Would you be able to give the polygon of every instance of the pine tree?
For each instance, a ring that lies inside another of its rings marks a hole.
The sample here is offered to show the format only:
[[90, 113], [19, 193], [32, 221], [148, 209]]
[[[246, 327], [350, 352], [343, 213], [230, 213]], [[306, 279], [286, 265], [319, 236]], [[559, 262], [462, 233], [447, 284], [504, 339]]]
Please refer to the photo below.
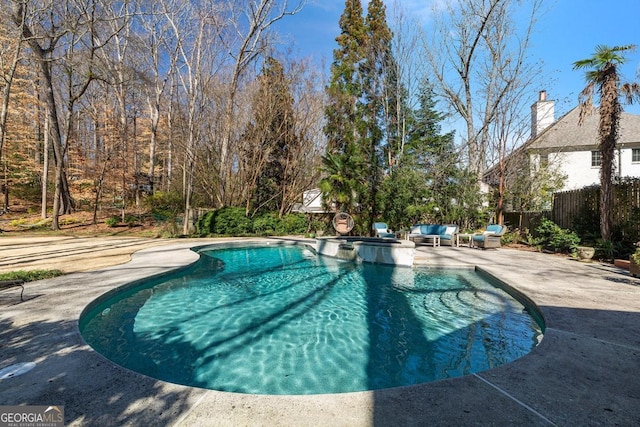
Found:
[[353, 212], [357, 200], [350, 195], [346, 197], [340, 194], [341, 183], [349, 182], [350, 191], [357, 194], [361, 192], [360, 183], [360, 162], [354, 162], [358, 156], [358, 141], [361, 136], [360, 129], [362, 120], [359, 102], [362, 96], [362, 83], [358, 69], [364, 58], [364, 47], [367, 35], [360, 0], [346, 0], [344, 11], [340, 18], [341, 34], [335, 39], [339, 47], [333, 51], [333, 62], [331, 68], [331, 79], [327, 88], [328, 106], [325, 111], [326, 123], [324, 130], [328, 140], [327, 152], [323, 160], [324, 168], [332, 169], [331, 165], [351, 165], [348, 169], [339, 168], [340, 172], [325, 170], [325, 177], [322, 182], [323, 198], [327, 204], [336, 201], [335, 209]]
[[325, 112], [327, 123], [325, 127], [325, 133], [328, 138], [328, 151], [335, 153], [344, 153], [348, 144], [355, 142], [358, 136], [357, 131], [357, 125], [359, 121], [357, 104], [362, 94], [362, 83], [357, 69], [363, 58], [363, 48], [366, 37], [365, 25], [362, 16], [362, 7], [359, 0], [346, 0], [345, 9], [340, 19], [341, 34], [335, 39], [339, 47], [332, 52], [334, 59], [331, 68], [331, 79], [327, 91], [329, 98], [329, 105]]
[[249, 145], [253, 151], [247, 157], [248, 163], [246, 167], [256, 172], [255, 183], [247, 210], [264, 211], [281, 211], [282, 187], [287, 184], [286, 165], [289, 160], [290, 153], [296, 152], [295, 147], [298, 143], [294, 127], [293, 101], [282, 64], [274, 58], [267, 58], [262, 73], [259, 79], [259, 88], [256, 94], [253, 107], [254, 118], [244, 136], [253, 142]]
[[380, 212], [379, 191], [385, 169], [383, 147], [388, 146], [393, 126], [389, 125], [390, 110], [388, 105], [395, 105], [393, 95], [397, 80], [395, 72], [396, 68], [392, 53], [391, 43], [393, 35], [386, 22], [386, 8], [381, 0], [372, 0], [368, 6], [366, 21], [367, 37], [365, 47], [365, 58], [360, 68], [363, 84], [362, 110], [364, 119], [362, 126], [360, 145], [363, 155], [363, 177], [366, 187], [361, 203], [367, 209], [368, 215], [366, 226], [369, 230]]
[[460, 173], [458, 166], [458, 156], [455, 149], [453, 132], [442, 134], [441, 123], [444, 119], [443, 115], [437, 111], [432, 88], [428, 81], [424, 81], [419, 96], [419, 108], [409, 114], [406, 146], [401, 162], [391, 169], [383, 185], [384, 202], [383, 211], [385, 219], [397, 227], [407, 227], [414, 223], [425, 221], [453, 222], [456, 215], [451, 212], [451, 199], [459, 197], [457, 177]]

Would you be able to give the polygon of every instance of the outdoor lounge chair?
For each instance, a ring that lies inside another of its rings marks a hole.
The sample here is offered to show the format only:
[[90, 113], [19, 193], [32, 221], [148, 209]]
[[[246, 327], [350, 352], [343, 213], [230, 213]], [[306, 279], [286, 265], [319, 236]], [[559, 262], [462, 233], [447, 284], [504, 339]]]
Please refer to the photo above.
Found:
[[382, 222], [375, 222], [374, 224], [373, 222], [373, 227], [376, 237], [387, 238], [395, 238], [395, 234], [388, 228], [386, 223]]
[[501, 238], [505, 233], [507, 229], [506, 226], [495, 224], [491, 224], [487, 226], [485, 231], [481, 233], [477, 233], [473, 235], [472, 240], [473, 247], [477, 247], [485, 249], [494, 248], [501, 248]]

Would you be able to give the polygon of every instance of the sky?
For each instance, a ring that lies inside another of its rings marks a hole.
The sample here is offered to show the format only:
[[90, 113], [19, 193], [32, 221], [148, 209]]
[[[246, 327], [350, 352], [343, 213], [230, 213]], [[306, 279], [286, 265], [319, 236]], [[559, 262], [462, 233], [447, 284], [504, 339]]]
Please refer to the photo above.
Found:
[[[535, 90], [531, 95], [531, 104], [537, 100], [539, 90], [546, 90], [548, 99], [556, 101], [556, 118], [574, 108], [578, 102], [578, 94], [585, 87], [584, 71], [573, 71], [572, 66], [573, 62], [591, 57], [597, 45], [617, 46], [635, 44], [640, 48], [640, 0], [546, 0], [543, 14], [537, 24], [530, 53], [532, 59], [541, 61], [548, 85]], [[324, 59], [326, 65], [331, 63], [333, 49], [337, 47], [335, 40], [340, 31], [338, 21], [344, 9], [345, 0], [308, 0], [302, 11], [281, 21], [278, 30], [291, 44], [294, 54], [305, 57], [310, 57], [320, 65]], [[395, 1], [399, 2], [411, 17], [416, 17], [427, 29], [431, 21], [432, 7], [448, 0], [385, 0], [388, 17]], [[640, 50], [626, 53], [627, 63], [621, 69], [623, 77], [629, 80], [640, 80]], [[640, 105], [624, 106], [625, 111], [640, 115]], [[368, 1], [364, 0], [363, 7], [365, 14]]]

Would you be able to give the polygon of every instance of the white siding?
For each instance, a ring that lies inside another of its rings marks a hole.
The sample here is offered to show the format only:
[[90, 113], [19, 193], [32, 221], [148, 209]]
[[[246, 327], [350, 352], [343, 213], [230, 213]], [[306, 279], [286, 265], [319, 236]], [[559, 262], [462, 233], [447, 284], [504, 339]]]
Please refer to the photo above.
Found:
[[[560, 163], [563, 171], [567, 176], [564, 187], [561, 191], [577, 189], [600, 183], [600, 167], [591, 167], [591, 151], [576, 151], [574, 152], [562, 152], [550, 153], [548, 158], [550, 163], [556, 164]], [[616, 152], [615, 163], [615, 168], [616, 174], [625, 177], [640, 177], [640, 162], [632, 163], [632, 149], [623, 149], [619, 151], [620, 156]]]
[[621, 176], [624, 177], [640, 177], [640, 162], [632, 163], [632, 149], [631, 148], [627, 149], [621, 149], [621, 160], [619, 167], [618, 164], [615, 166], [620, 168]]

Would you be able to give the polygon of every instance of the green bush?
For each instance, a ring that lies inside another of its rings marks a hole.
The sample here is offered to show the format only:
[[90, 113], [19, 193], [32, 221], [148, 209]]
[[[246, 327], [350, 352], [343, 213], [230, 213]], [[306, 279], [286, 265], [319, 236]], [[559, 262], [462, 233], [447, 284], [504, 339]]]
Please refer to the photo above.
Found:
[[105, 220], [105, 224], [109, 227], [116, 227], [119, 223], [120, 219], [119, 216], [111, 216]]
[[212, 233], [213, 226], [213, 222], [215, 217], [215, 211], [209, 211], [203, 215], [198, 218], [195, 224], [196, 229], [196, 233], [201, 236], [205, 236]]
[[126, 215], [125, 218], [124, 222], [128, 227], [132, 227], [139, 223], [139, 220], [137, 216], [131, 215]]
[[601, 260], [613, 260], [616, 252], [617, 252], [614, 243], [610, 240], [598, 239], [595, 248], [595, 253], [594, 257]]
[[574, 232], [567, 229], [563, 229], [549, 219], [543, 218], [540, 222], [536, 229], [536, 233], [542, 246], [553, 250], [557, 252], [570, 253], [574, 253], [580, 242], [579, 236]]
[[516, 231], [509, 231], [504, 234], [501, 239], [501, 243], [504, 245], [508, 245], [514, 243], [518, 243], [520, 240], [520, 236], [518, 232]]
[[236, 236], [249, 234], [253, 233], [253, 223], [251, 219], [245, 216], [245, 208], [233, 207], [225, 207], [206, 214], [199, 218], [196, 224], [196, 229], [199, 235], [205, 235], [213, 234], [220, 235], [229, 235]]
[[[214, 211], [208, 212], [200, 217], [196, 222], [196, 231], [198, 235], [204, 236], [213, 234], [216, 235], [231, 235], [236, 236], [243, 235], [256, 234], [265, 236], [272, 235], [304, 234], [310, 226], [307, 222], [307, 217], [303, 214], [296, 213], [286, 214], [281, 218], [274, 212], [264, 213], [252, 219], [245, 216], [245, 208], [233, 207], [226, 207]], [[324, 224], [320, 222], [319, 223], [324, 229]]]
[[245, 215], [245, 208], [226, 207], [216, 211], [214, 232], [215, 234], [230, 235], [236, 236], [249, 234], [253, 232], [253, 227], [252, 220]]
[[184, 203], [181, 195], [174, 192], [162, 192], [158, 191], [151, 195], [147, 196], [144, 200], [144, 204], [154, 218], [158, 222], [171, 221], [175, 221], [178, 216], [184, 209]]
[[280, 222], [275, 213], [267, 213], [258, 217], [253, 220], [253, 229], [255, 233], [262, 235], [271, 235], [276, 233], [279, 227], [279, 222]]
[[288, 235], [291, 234], [304, 234], [308, 228], [307, 219], [304, 214], [296, 213], [291, 213], [285, 215], [280, 219], [279, 224], [276, 230], [278, 234]]

